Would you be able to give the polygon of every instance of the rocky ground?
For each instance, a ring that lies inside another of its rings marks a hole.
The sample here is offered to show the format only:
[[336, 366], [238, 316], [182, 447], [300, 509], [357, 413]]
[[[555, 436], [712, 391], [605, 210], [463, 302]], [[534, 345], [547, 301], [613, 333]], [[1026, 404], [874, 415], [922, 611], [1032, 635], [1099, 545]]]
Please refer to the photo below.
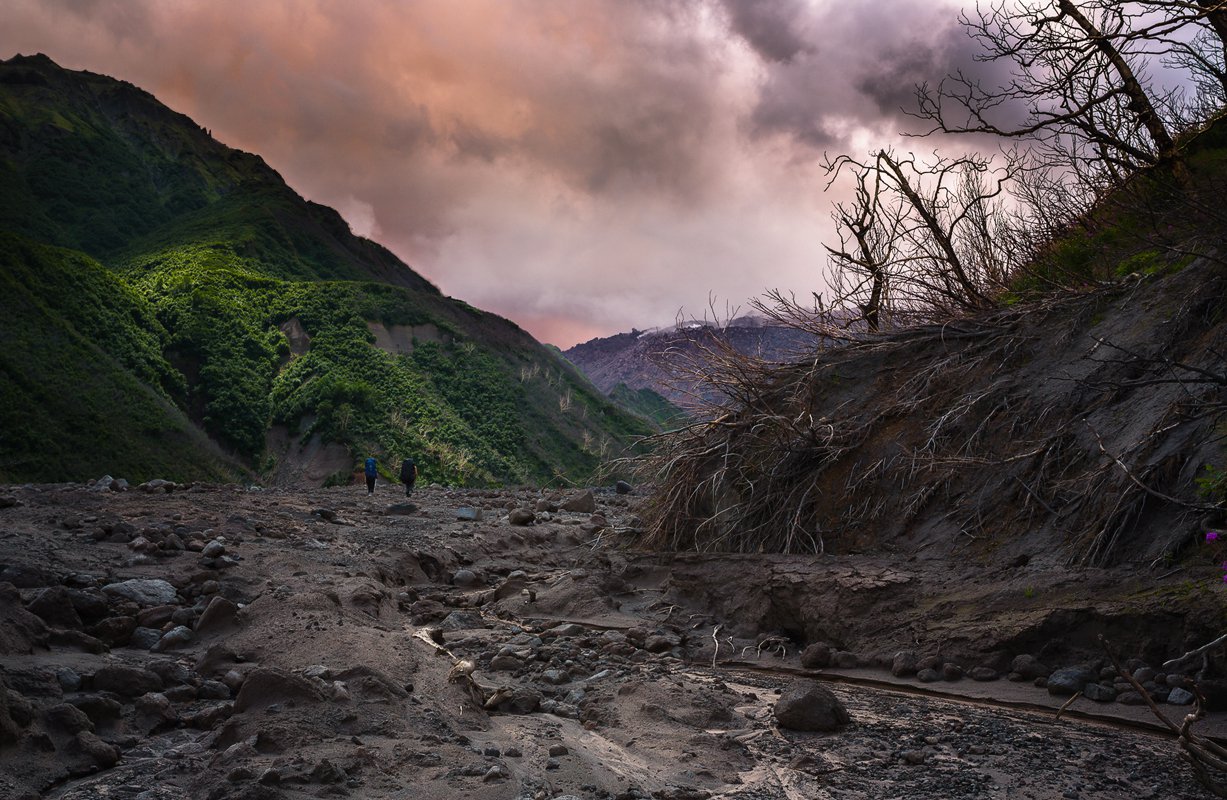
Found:
[[[989, 569], [951, 553], [899, 563], [880, 554], [805, 559], [759, 556], [663, 556], [624, 549], [636, 521], [637, 494], [419, 490], [408, 505], [395, 489], [264, 490], [157, 483], [120, 491], [101, 486], [22, 486], [0, 491], [0, 796], [16, 798], [599, 798], [1176, 798], [1205, 796], [1171, 740], [1157, 733], [1138, 694], [1095, 654], [1097, 633], [1108, 633], [1148, 693], [1175, 719], [1187, 712], [1186, 679], [1195, 674], [1214, 695], [1213, 664], [1200, 659], [1164, 673], [1161, 663], [1204, 634], [1185, 611], [1214, 607], [1219, 595], [1196, 571], [1160, 576], [1125, 568], [1072, 575], [1042, 560]], [[1052, 710], [1081, 691], [1059, 722]]]

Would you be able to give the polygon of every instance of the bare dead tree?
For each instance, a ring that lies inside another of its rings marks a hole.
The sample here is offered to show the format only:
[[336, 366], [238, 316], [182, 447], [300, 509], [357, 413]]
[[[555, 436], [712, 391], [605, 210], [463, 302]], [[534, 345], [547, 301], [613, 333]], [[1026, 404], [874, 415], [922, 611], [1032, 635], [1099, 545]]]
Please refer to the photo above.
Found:
[[[884, 172], [875, 165], [857, 165], [854, 174], [854, 194], [852, 202], [836, 204], [832, 214], [839, 240], [838, 246], [825, 245], [832, 263], [831, 284], [837, 297], [858, 309], [869, 332], [875, 333], [879, 330], [883, 311], [890, 309], [890, 290], [891, 272], [905, 219], [896, 205], [882, 201], [887, 188]], [[847, 159], [828, 164], [828, 172], [833, 182], [843, 167], [852, 163]]]
[[931, 132], [992, 134], [1001, 137], [1030, 139], [1053, 155], [1054, 164], [1068, 162], [1070, 140], [1089, 145], [1080, 154], [1092, 156], [1104, 179], [1114, 184], [1139, 166], [1175, 160], [1178, 146], [1162, 112], [1170, 98], [1156, 89], [1145, 72], [1147, 38], [1131, 35], [1129, 4], [1099, 0], [1079, 5], [1069, 0], [1043, 0], [1039, 2], [999, 3], [960, 18], [970, 36], [984, 47], [979, 61], [1010, 63], [1013, 72], [1004, 85], [989, 87], [961, 72], [943, 79], [936, 87], [918, 86], [919, 117], [933, 123]]
[[926, 164], [910, 153], [902, 156], [883, 149], [862, 162], [845, 155], [826, 162], [832, 182], [844, 171], [853, 173], [856, 190], [853, 202], [836, 208], [835, 217], [839, 226], [840, 246], [827, 247], [838, 275], [833, 305], [846, 304], [859, 308], [870, 330], [880, 327], [880, 314], [887, 301], [897, 321], [955, 316], [992, 307], [994, 295], [1007, 283], [1010, 257], [1001, 247], [998, 235], [1006, 220], [1001, 202], [1011, 171], [994, 165], [991, 159], [973, 155], [952, 159], [935, 155]]

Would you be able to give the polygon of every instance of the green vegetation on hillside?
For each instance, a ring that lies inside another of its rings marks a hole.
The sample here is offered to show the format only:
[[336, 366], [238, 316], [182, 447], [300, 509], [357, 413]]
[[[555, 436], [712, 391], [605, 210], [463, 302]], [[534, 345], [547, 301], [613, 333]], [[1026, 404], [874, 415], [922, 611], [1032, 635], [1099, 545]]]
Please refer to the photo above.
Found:
[[[3, 441], [0, 480], [79, 478], [98, 473], [180, 478], [223, 474], [221, 449], [253, 471], [273, 470], [285, 453], [265, 451], [272, 426], [284, 426], [293, 438], [343, 444], [355, 460], [374, 454], [388, 467], [405, 455], [418, 459], [424, 481], [482, 484], [585, 480], [650, 427], [607, 401], [565, 361], [507, 321], [445, 297], [381, 246], [353, 235], [337, 212], [299, 198], [260, 158], [223, 147], [195, 124], [134, 87], [105, 77], [62, 70], [43, 56], [0, 62], [0, 228], [29, 238], [5, 237], [0, 255], [14, 310], [5, 321]], [[391, 352], [375, 346], [375, 324], [433, 332]], [[96, 453], [86, 466], [63, 466], [73, 450]], [[304, 331], [310, 346], [294, 349], [282, 328]], [[19, 431], [21, 413], [37, 405], [26, 428]], [[39, 247], [31, 239], [69, 249]]]
[[181, 378], [160, 354], [165, 334], [148, 303], [95, 262], [80, 253], [39, 245], [11, 234], [0, 234], [0, 296], [4, 296], [4, 313], [0, 315], [0, 481], [88, 479], [109, 473], [137, 480], [161, 477], [179, 480], [227, 478], [238, 471], [185, 417], [170, 399], [185, 391]]
[[619, 383], [610, 393], [610, 398], [620, 406], [652, 421], [663, 430], [668, 430], [682, 423], [687, 417], [686, 413], [660, 394], [649, 388], [631, 389], [624, 383]]

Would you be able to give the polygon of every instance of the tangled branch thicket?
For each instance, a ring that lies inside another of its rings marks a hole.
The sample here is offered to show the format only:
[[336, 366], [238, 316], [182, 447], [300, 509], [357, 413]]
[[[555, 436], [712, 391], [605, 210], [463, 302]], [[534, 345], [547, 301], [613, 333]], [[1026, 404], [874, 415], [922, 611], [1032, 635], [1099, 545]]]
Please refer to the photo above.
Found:
[[[1094, 293], [1064, 296], [964, 319], [869, 335], [849, 333], [841, 322], [808, 317], [811, 332], [827, 334], [827, 344], [802, 362], [779, 366], [744, 356], [714, 337], [688, 366], [718, 388], [724, 402], [709, 407], [700, 421], [657, 437], [655, 453], [640, 467], [658, 486], [647, 510], [646, 546], [660, 549], [741, 552], [817, 553], [942, 542], [946, 547], [999, 546], [1010, 537], [1037, 531], [1066, 544], [1071, 564], [1106, 565], [1126, 554], [1160, 559], [1190, 541], [1195, 522], [1222, 510], [1222, 501], [1196, 498], [1189, 490], [1203, 464], [1222, 461], [1227, 415], [1227, 360], [1218, 348], [1227, 338], [1227, 269], [1203, 258], [1176, 274], [1160, 279], [1131, 278]], [[1166, 535], [1138, 541], [1143, 522]]]
[[[930, 543], [994, 546], [1011, 533], [1039, 530], [1067, 547], [1072, 564], [1105, 564], [1140, 550], [1160, 559], [1188, 540], [1193, 519], [1217, 518], [1225, 499], [1194, 496], [1196, 470], [1224, 462], [1223, 258], [1224, 211], [1223, 130], [1227, 2], [1031, 0], [982, 6], [961, 20], [985, 61], [1007, 64], [1011, 78], [995, 89], [961, 73], [918, 88], [915, 115], [935, 132], [991, 134], [1020, 144], [1000, 155], [920, 156], [883, 149], [863, 157], [827, 157], [830, 181], [851, 181], [850, 194], [832, 213], [839, 242], [829, 244], [828, 294], [805, 304], [775, 291], [757, 309], [774, 322], [807, 330], [823, 344], [793, 365], [773, 364], [742, 355], [714, 337], [677, 369], [688, 385], [706, 385], [717, 397], [692, 425], [660, 436], [643, 472], [659, 487], [648, 513], [647, 545], [670, 549], [805, 553]], [[1194, 91], [1157, 84], [1158, 65], [1187, 71]], [[1136, 541], [1142, 529], [1164, 532], [1152, 540]]]

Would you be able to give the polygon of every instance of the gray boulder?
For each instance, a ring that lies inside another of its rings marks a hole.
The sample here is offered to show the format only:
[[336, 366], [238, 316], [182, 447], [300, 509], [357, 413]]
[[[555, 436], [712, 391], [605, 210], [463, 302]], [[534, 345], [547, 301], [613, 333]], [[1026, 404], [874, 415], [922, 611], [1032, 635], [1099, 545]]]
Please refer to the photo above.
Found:
[[177, 594], [175, 587], [166, 581], [159, 579], [132, 579], [124, 581], [105, 585], [102, 590], [110, 595], [127, 599], [136, 603], [142, 608], [175, 603]]
[[570, 497], [560, 505], [560, 509], [567, 512], [593, 514], [597, 509], [595, 497], [590, 490], [581, 494]]
[[1095, 681], [1098, 677], [1096, 672], [1085, 666], [1075, 666], [1054, 671], [1048, 676], [1047, 685], [1048, 692], [1053, 696], [1072, 695], [1084, 689], [1086, 685]]
[[803, 731], [834, 731], [850, 722], [850, 718], [845, 707], [831, 691], [818, 684], [810, 681], [796, 684], [784, 692], [776, 702], [773, 713], [780, 727], [790, 730]]

